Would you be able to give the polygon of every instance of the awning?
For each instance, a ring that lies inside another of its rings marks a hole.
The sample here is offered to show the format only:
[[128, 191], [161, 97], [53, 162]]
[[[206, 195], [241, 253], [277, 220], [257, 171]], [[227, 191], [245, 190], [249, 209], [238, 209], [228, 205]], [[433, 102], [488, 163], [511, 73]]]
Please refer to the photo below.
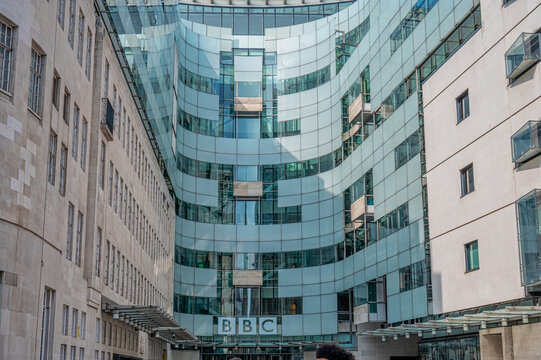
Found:
[[484, 311], [479, 313], [467, 314], [461, 316], [449, 317], [442, 319], [413, 324], [403, 324], [399, 326], [362, 332], [357, 334], [363, 336], [381, 336], [383, 341], [388, 336], [397, 339], [398, 336], [404, 336], [407, 338], [416, 333], [421, 338], [425, 332], [430, 332], [435, 336], [438, 330], [445, 330], [450, 335], [455, 328], [461, 328], [465, 331], [468, 331], [470, 326], [478, 327], [481, 329], [486, 329], [488, 324], [500, 326], [507, 326], [508, 321], [520, 321], [524, 324], [528, 323], [530, 318], [537, 317], [541, 317], [541, 306], [507, 306], [506, 308], [492, 311]]
[[165, 341], [173, 343], [185, 341], [197, 341], [197, 337], [193, 335], [187, 330], [181, 327], [179, 322], [175, 320], [172, 316], [163, 309], [157, 306], [135, 305], [119, 305], [107, 303], [103, 303], [103, 311], [112, 314], [113, 318], [123, 322], [140, 330], [150, 334]]

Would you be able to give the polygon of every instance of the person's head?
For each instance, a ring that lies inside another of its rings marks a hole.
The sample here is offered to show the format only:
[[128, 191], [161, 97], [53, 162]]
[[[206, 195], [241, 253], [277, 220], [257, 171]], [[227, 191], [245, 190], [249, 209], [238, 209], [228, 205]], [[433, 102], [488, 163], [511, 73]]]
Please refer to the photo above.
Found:
[[316, 355], [317, 360], [353, 360], [355, 359], [352, 353], [347, 351], [335, 344], [331, 343], [326, 343], [319, 346], [317, 350]]

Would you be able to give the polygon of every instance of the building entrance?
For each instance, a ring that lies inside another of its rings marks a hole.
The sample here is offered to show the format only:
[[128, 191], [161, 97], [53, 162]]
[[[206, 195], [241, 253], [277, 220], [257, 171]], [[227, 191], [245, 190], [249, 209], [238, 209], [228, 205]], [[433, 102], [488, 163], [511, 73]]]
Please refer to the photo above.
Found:
[[242, 360], [303, 360], [302, 354], [201, 354], [201, 360], [230, 360], [234, 358], [238, 358]]

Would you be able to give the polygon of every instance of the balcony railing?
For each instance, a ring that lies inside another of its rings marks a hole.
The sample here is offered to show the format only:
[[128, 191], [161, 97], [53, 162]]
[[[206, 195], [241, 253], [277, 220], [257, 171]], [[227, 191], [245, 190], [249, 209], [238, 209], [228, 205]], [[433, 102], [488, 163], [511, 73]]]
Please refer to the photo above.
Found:
[[541, 222], [541, 190], [535, 189], [521, 198], [516, 203], [517, 221], [520, 251], [520, 258], [522, 278], [523, 285], [532, 285], [541, 284], [541, 230], [540, 226]]
[[522, 33], [506, 53], [505, 55], [506, 61], [506, 67], [507, 77], [512, 80], [516, 79], [533, 65], [541, 60], [540, 44], [541, 40], [541, 33]]
[[100, 126], [105, 138], [109, 141], [113, 140], [114, 124], [114, 117], [115, 119], [114, 109], [110, 102], [106, 97], [102, 99], [103, 104], [102, 111], [102, 118]]
[[528, 160], [541, 153], [541, 121], [529, 121], [524, 125], [511, 137], [512, 147], [512, 151], [513, 161], [518, 165]]

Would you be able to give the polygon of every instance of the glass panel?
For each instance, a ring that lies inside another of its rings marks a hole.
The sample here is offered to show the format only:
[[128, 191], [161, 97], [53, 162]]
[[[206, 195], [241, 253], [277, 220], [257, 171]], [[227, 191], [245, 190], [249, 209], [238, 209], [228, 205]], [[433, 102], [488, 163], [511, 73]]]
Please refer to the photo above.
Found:
[[249, 138], [254, 139], [259, 138], [260, 134], [260, 121], [258, 117], [242, 117], [238, 116], [237, 119], [237, 130], [238, 138], [245, 139]]
[[261, 95], [261, 82], [236, 82], [237, 88], [237, 96], [240, 97], [260, 97]]

